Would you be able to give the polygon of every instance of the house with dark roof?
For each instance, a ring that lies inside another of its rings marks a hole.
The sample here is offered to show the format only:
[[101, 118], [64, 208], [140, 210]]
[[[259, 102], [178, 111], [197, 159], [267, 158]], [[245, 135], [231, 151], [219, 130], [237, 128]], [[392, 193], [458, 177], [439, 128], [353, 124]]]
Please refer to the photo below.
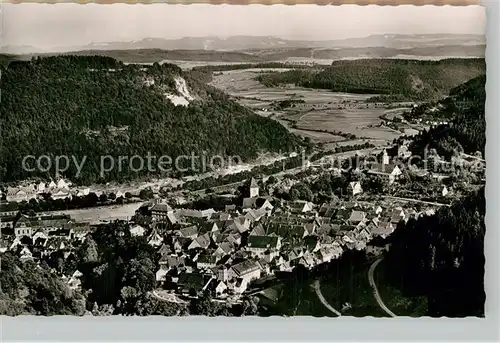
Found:
[[253, 260], [246, 260], [232, 266], [229, 271], [229, 279], [242, 279], [244, 283], [248, 283], [253, 280], [260, 278], [261, 274], [261, 269], [257, 261]]
[[376, 237], [380, 237], [384, 239], [388, 237], [393, 232], [395, 228], [393, 224], [388, 220], [381, 220], [379, 224], [377, 226], [373, 227], [372, 228], [372, 233], [371, 231], [372, 236]]
[[278, 251], [281, 247], [281, 239], [276, 236], [249, 236], [248, 239], [246, 250], [250, 252], [253, 256], [257, 256], [262, 257], [266, 251]]
[[218, 256], [207, 253], [203, 253], [198, 256], [196, 260], [196, 264], [197, 268], [203, 270], [203, 269], [207, 269], [215, 267], [219, 259]]
[[183, 256], [179, 256], [168, 254], [164, 254], [159, 261], [159, 264], [168, 268], [168, 269], [177, 268], [181, 267], [186, 265], [186, 258]]
[[177, 219], [173, 215], [174, 211], [168, 204], [164, 203], [157, 203], [151, 208], [151, 212], [153, 220], [153, 221], [160, 222], [175, 221], [171, 224], [173, 224], [177, 223]]
[[208, 233], [205, 234], [197, 237], [196, 237], [187, 248], [188, 250], [195, 249], [207, 249], [209, 246], [211, 241]]
[[390, 221], [392, 224], [396, 226], [401, 220], [405, 220], [406, 216], [404, 211], [401, 209], [394, 209], [391, 214]]
[[198, 273], [181, 273], [178, 278], [177, 284], [179, 292], [183, 294], [199, 294], [205, 290], [209, 285], [212, 280], [211, 276], [205, 275]]
[[300, 213], [307, 213], [312, 211], [313, 209], [313, 204], [310, 202], [300, 200], [288, 203], [288, 206], [291, 212], [299, 214]]
[[189, 238], [195, 239], [198, 235], [198, 229], [196, 226], [192, 225], [192, 226], [185, 227], [180, 229], [178, 232], [180, 237]]
[[402, 171], [398, 165], [392, 164], [371, 164], [367, 172], [370, 175], [375, 175], [380, 176], [388, 180], [389, 184], [391, 184], [395, 181], [402, 175]]
[[42, 216], [30, 217], [23, 214], [16, 222], [14, 226], [14, 232], [17, 237], [25, 236], [30, 237], [38, 230], [42, 230], [48, 233], [48, 232], [57, 230], [62, 229], [64, 225], [69, 223], [71, 219], [68, 215], [60, 215]]
[[338, 204], [334, 203], [325, 203], [323, 204], [322, 204], [318, 211], [318, 215], [321, 217], [323, 217], [330, 218], [334, 216], [336, 212], [338, 207], [339, 207]]
[[230, 254], [234, 249], [234, 245], [228, 242], [223, 242], [219, 244], [218, 244], [217, 248], [213, 254], [215, 256], [217, 256], [221, 258]]

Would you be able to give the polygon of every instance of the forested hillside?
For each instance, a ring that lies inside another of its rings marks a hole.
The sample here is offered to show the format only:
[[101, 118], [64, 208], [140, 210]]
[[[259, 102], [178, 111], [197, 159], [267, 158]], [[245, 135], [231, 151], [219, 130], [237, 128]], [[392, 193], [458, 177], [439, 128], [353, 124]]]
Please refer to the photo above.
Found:
[[18, 257], [13, 255], [9, 252], [1, 255], [2, 269], [0, 276], [0, 315], [7, 315], [11, 316], [22, 315], [84, 315], [86, 303], [84, 296], [78, 291], [70, 289], [64, 281], [44, 264], [41, 267], [30, 261], [21, 261]]
[[[425, 149], [435, 149], [439, 155], [449, 158], [455, 151], [463, 151], [467, 153], [474, 153], [478, 151], [484, 155], [485, 150], [486, 138], [485, 103], [486, 95], [485, 85], [486, 81], [486, 75], [482, 75], [467, 82], [451, 90], [449, 97], [441, 101], [434, 107], [440, 110], [432, 115], [439, 117], [450, 118], [451, 122], [450, 125], [442, 125], [423, 132], [415, 139], [410, 148], [414, 154], [422, 155]], [[418, 109], [414, 109], [416, 113], [410, 114], [414, 118], [422, 114]]]
[[[60, 56], [34, 59], [30, 62], [13, 62], [2, 73], [2, 100], [0, 104], [2, 135], [0, 150], [0, 178], [5, 181], [19, 180], [31, 176], [49, 176], [43, 173], [23, 171], [21, 162], [25, 155], [74, 156], [80, 160], [87, 155], [87, 161], [78, 182], [87, 183], [102, 181], [131, 179], [148, 173], [124, 170], [106, 174], [104, 180], [99, 177], [99, 156], [146, 156], [149, 151], [154, 156], [169, 155], [173, 159], [180, 155], [202, 154], [205, 150], [206, 155], [239, 156], [244, 160], [254, 158], [261, 151], [289, 151], [295, 148], [298, 142], [284, 127], [272, 120], [257, 115], [228, 98], [225, 94], [204, 84], [201, 73], [184, 73], [177, 66], [168, 64], [151, 66], [125, 65], [111, 58], [94, 56]], [[182, 97], [177, 80], [185, 81], [189, 99], [183, 99], [188, 105], [175, 105], [167, 97]], [[75, 176], [76, 168], [72, 165], [66, 176], [71, 178]]]
[[259, 76], [258, 80], [268, 86], [276, 86], [284, 84], [294, 84], [298, 86], [323, 89], [342, 92], [389, 95], [398, 100], [422, 100], [427, 101], [445, 96], [454, 87], [485, 72], [485, 64], [484, 59], [450, 59], [435, 61], [398, 60], [366, 59], [368, 60], [356, 60], [334, 61], [331, 66], [320, 71], [306, 70], [294, 70], [278, 73], [271, 73]]
[[472, 316], [483, 316], [485, 299], [484, 284], [484, 270], [485, 201], [484, 188], [476, 193], [454, 204], [451, 208], [445, 207], [432, 216], [424, 216], [417, 220], [411, 219], [407, 224], [400, 227], [395, 231], [391, 239], [392, 243], [387, 259], [389, 265], [390, 277], [395, 285], [400, 288], [408, 296], [427, 295], [429, 307], [428, 311], [430, 316], [447, 316], [451, 317]]

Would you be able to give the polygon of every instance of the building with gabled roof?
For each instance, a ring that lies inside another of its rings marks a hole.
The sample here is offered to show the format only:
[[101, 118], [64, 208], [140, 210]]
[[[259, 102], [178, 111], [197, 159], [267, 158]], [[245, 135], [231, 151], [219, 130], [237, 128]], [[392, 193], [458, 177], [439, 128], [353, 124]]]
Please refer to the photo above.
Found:
[[362, 193], [363, 191], [361, 184], [359, 181], [353, 181], [348, 184], [348, 190], [351, 195], [355, 196]]
[[132, 236], [142, 236], [145, 234], [146, 230], [145, 228], [140, 225], [136, 224], [130, 228], [130, 232]]
[[250, 236], [265, 236], [266, 234], [266, 233], [262, 225], [263, 224], [259, 224], [255, 226], [250, 233]]
[[249, 236], [248, 239], [246, 250], [252, 253], [253, 256], [263, 256], [266, 251], [278, 251], [281, 247], [281, 238], [274, 236]]
[[307, 213], [312, 211], [313, 209], [313, 205], [311, 202], [299, 200], [292, 202], [288, 203], [288, 207], [289, 207], [292, 213]]
[[153, 230], [148, 238], [148, 244], [154, 247], [158, 247], [162, 245], [163, 241], [163, 239], [161, 235], [155, 230]]
[[213, 255], [204, 253], [199, 255], [196, 261], [198, 270], [199, 269], [207, 269], [215, 267], [219, 259], [218, 255]]
[[192, 225], [192, 226], [185, 227], [180, 229], [178, 232], [180, 237], [189, 238], [195, 239], [198, 235], [198, 229], [196, 226]]
[[255, 179], [253, 177], [250, 179], [249, 186], [249, 196], [250, 198], [259, 196], [259, 187]]
[[402, 175], [402, 172], [399, 166], [394, 164], [371, 164], [368, 170], [368, 174], [381, 176], [387, 179], [390, 185]]
[[247, 283], [253, 280], [260, 278], [261, 273], [261, 269], [257, 261], [253, 260], [246, 260], [232, 266], [229, 271], [229, 279], [236, 279], [241, 278]]
[[357, 225], [360, 223], [364, 222], [366, 218], [366, 214], [364, 211], [354, 210], [353, 210], [350, 215], [347, 221], [349, 224], [353, 225]]
[[189, 250], [194, 249], [207, 249], [209, 246], [211, 241], [208, 233], [205, 234], [200, 236], [199, 236], [193, 239], [191, 243], [188, 247], [187, 249]]
[[170, 222], [174, 221], [174, 222], [170, 224], [174, 224], [177, 223], [177, 218], [172, 214], [174, 214], [174, 210], [166, 203], [155, 203], [151, 209], [151, 212], [153, 221], [160, 222], [165, 222], [169, 221]]

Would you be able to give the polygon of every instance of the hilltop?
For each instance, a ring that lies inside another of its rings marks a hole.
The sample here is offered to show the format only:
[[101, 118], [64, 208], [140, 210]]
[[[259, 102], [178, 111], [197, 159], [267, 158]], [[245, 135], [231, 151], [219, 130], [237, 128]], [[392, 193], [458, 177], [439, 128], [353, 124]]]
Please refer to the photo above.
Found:
[[423, 155], [425, 149], [436, 149], [439, 155], [449, 158], [457, 151], [473, 154], [479, 151], [483, 156], [485, 151], [486, 137], [485, 102], [486, 96], [485, 84], [486, 82], [486, 75], [484, 74], [452, 89], [448, 97], [435, 103], [428, 104], [424, 104], [414, 109], [409, 115], [411, 119], [416, 119], [430, 112], [434, 117], [450, 119], [450, 125], [440, 125], [423, 132], [416, 137], [410, 148], [414, 154]]
[[[363, 37], [323, 40], [305, 40], [289, 39], [273, 36], [254, 36], [242, 35], [223, 37], [212, 36], [198, 37], [186, 37], [175, 39], [168, 39], [152, 37], [131, 41], [96, 42], [84, 45], [64, 46], [52, 48], [50, 51], [59, 53], [72, 51], [95, 50], [126, 50], [149, 49], [176, 50], [201, 50], [236, 51], [248, 49], [299, 48], [366, 48], [383, 47], [401, 49], [407, 49], [419, 47], [465, 46], [486, 45], [484, 35], [466, 34], [378, 34]], [[49, 52], [42, 48], [29, 45], [11, 45], [0, 48], [1, 53], [15, 54], [42, 53]]]
[[[287, 84], [293, 84], [304, 87], [333, 90], [331, 91], [384, 95], [393, 99], [404, 100], [420, 100], [427, 101], [440, 98], [448, 94], [451, 89], [466, 81], [484, 73], [486, 68], [484, 59], [448, 59], [437, 61], [432, 61], [365, 59], [366, 60], [334, 61], [332, 65], [319, 71], [309, 70], [295, 70], [279, 73], [271, 73], [259, 76], [258, 80], [267, 86], [275, 86]], [[384, 97], [377, 99], [383, 101]]]
[[[116, 169], [103, 178], [99, 176], [99, 156], [146, 156], [149, 151], [154, 156], [168, 155], [173, 159], [181, 155], [201, 154], [205, 152], [207, 156], [237, 156], [249, 161], [263, 151], [292, 151], [300, 142], [281, 125], [273, 120], [261, 117], [231, 100], [223, 93], [205, 84], [205, 74], [198, 72], [186, 73], [176, 66], [169, 64], [148, 66], [126, 65], [109, 57], [91, 56], [87, 57], [69, 56], [36, 58], [29, 62], [12, 62], [2, 73], [2, 97], [1, 108], [2, 144], [0, 148], [0, 178], [4, 181], [20, 180], [30, 176], [48, 177], [48, 173], [36, 172], [31, 173], [22, 169], [22, 158], [27, 155], [74, 156], [80, 159], [87, 155], [87, 161], [79, 182], [86, 183], [115, 180], [123, 181], [150, 174], [146, 170], [137, 172], [126, 169], [120, 172]], [[65, 176], [72, 178], [76, 175], [76, 168], [72, 165]]]

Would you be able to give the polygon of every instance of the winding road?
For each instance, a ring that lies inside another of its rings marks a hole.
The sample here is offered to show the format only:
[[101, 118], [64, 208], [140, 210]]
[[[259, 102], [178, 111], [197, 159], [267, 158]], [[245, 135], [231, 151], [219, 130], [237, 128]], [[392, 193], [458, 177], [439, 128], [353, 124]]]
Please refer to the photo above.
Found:
[[392, 317], [396, 317], [396, 315], [391, 311], [390, 311], [387, 307], [383, 302], [380, 296], [376, 285], [374, 279], [374, 273], [375, 269], [382, 260], [383, 259], [377, 259], [370, 267], [368, 272], [368, 276], [370, 285], [373, 289], [375, 298], [378, 304], [388, 315]]
[[315, 280], [312, 286], [314, 289], [319, 299], [325, 307], [338, 316], [341, 316], [341, 313], [331, 306], [326, 300], [322, 294], [320, 288], [320, 284], [319, 280]]
[[175, 303], [180, 304], [186, 304], [187, 302], [178, 298], [175, 294], [165, 294], [165, 296], [158, 294], [157, 290], [153, 290], [150, 294], [151, 295], [157, 299], [163, 301]]

